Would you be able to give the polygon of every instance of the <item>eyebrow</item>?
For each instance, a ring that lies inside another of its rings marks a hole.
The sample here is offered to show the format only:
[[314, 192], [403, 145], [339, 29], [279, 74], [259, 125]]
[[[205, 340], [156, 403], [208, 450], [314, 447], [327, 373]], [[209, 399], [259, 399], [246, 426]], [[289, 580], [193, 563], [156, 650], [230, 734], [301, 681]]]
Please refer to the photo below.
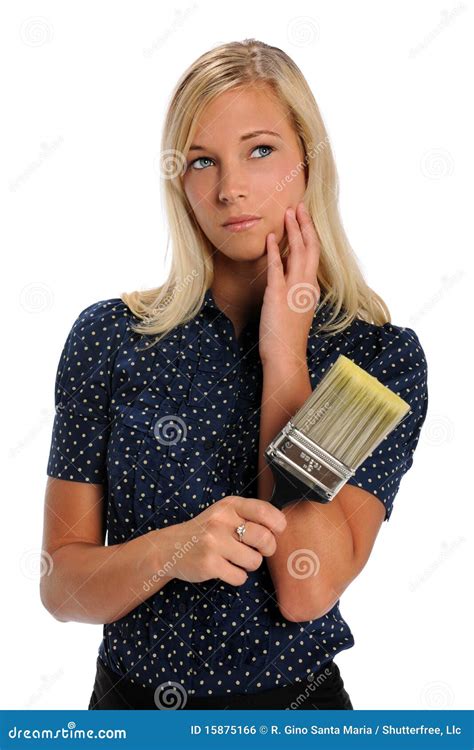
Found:
[[[241, 142], [247, 140], [256, 136], [266, 134], [275, 136], [282, 139], [281, 135], [275, 131], [267, 130], [257, 130], [245, 134], [241, 136], [240, 140]], [[205, 150], [203, 151], [209, 150], [202, 146], [196, 144], [193, 144], [189, 147], [189, 151], [198, 150]]]

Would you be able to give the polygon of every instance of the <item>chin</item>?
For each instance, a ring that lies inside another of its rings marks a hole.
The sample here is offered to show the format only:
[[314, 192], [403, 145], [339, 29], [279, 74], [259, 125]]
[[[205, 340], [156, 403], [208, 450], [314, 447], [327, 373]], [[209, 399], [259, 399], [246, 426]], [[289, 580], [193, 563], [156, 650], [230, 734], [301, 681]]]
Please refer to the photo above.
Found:
[[253, 261], [265, 255], [266, 253], [266, 247], [265, 242], [263, 245], [252, 248], [247, 247], [243, 248], [242, 252], [237, 252], [230, 254], [226, 254], [228, 258], [237, 261]]

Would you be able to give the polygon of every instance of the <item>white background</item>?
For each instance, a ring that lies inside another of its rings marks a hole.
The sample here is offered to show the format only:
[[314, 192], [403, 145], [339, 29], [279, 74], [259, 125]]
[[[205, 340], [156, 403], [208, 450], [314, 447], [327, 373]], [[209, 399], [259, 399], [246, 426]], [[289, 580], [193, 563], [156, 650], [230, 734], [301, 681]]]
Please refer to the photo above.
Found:
[[470, 709], [472, 624], [468, 601], [472, 587], [471, 531], [472, 527], [472, 261], [472, 120], [470, 116], [473, 22], [473, 3], [437, 2], [317, 2], [267, 3], [171, 2], [25, 2], [4, 7], [0, 24], [2, 135], [0, 139], [3, 265], [3, 333], [2, 612], [2, 709], [87, 709], [102, 626], [58, 622], [41, 606], [36, 563], [40, 552], [46, 470], [54, 411], [54, 378], [64, 340], [79, 312], [94, 302], [136, 289], [160, 285], [167, 275], [169, 256], [165, 259], [167, 232], [156, 165], [165, 106], [177, 78], [201, 53], [222, 42], [254, 37], [285, 50], [302, 69], [318, 101], [334, 151], [341, 184], [341, 211], [345, 228], [371, 286], [388, 302], [394, 324], [415, 328], [426, 354], [429, 368], [429, 411], [411, 469], [402, 481], [391, 520], [383, 525], [368, 564], [341, 598], [341, 613], [351, 627], [357, 645], [335, 657], [355, 709]]

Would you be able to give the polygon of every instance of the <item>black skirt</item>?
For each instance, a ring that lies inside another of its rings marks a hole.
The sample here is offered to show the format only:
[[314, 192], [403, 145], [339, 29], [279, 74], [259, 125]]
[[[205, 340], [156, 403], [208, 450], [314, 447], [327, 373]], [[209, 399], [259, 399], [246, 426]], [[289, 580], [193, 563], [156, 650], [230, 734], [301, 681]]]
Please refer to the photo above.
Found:
[[162, 692], [135, 684], [111, 670], [98, 657], [96, 676], [88, 710], [113, 709], [131, 710], [210, 709], [251, 709], [336, 710], [354, 710], [350, 698], [344, 687], [338, 666], [332, 661], [313, 674], [312, 678], [287, 686], [251, 694], [233, 694], [199, 697], [193, 695], [187, 696], [186, 691], [164, 686]]

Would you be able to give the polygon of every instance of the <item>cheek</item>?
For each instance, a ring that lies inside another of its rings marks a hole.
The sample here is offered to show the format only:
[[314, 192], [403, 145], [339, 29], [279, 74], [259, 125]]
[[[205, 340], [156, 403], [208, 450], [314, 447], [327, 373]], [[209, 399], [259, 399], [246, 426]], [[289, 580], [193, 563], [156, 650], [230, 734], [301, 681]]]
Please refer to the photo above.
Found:
[[207, 212], [206, 207], [206, 192], [197, 188], [196, 186], [187, 185], [185, 192], [188, 202], [195, 216], [199, 219], [199, 223], [206, 220], [206, 216]]
[[283, 201], [286, 207], [291, 205], [295, 206], [301, 198], [306, 186], [304, 164], [293, 159], [288, 161], [283, 165], [282, 173], [279, 180], [279, 194], [283, 197]]

